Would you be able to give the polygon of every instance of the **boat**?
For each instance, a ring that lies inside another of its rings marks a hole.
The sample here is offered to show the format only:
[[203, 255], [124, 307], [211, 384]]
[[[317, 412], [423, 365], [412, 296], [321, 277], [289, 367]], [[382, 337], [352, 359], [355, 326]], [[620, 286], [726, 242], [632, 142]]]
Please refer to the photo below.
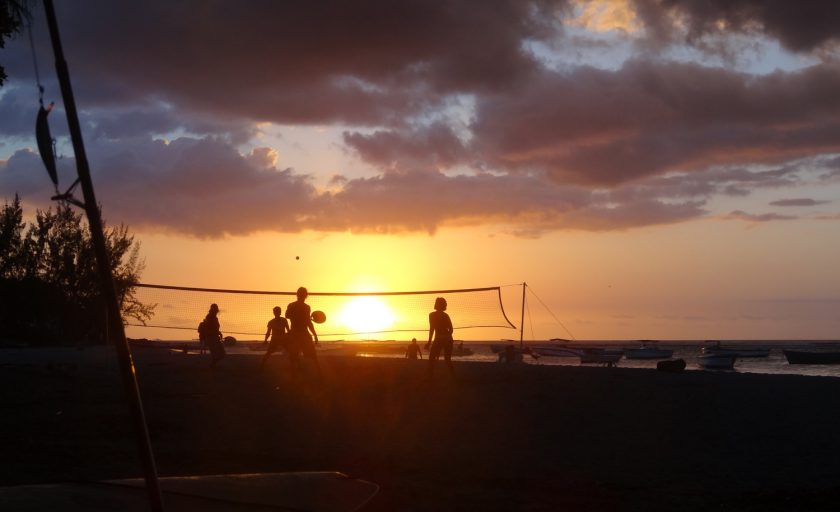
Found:
[[541, 356], [556, 357], [572, 357], [579, 358], [581, 364], [605, 364], [612, 365], [618, 362], [624, 355], [623, 350], [610, 350], [599, 347], [586, 347], [566, 345], [567, 346], [545, 345], [538, 345], [531, 348], [535, 353]]
[[498, 355], [498, 362], [502, 363], [523, 362], [524, 355], [528, 355], [534, 359], [539, 359], [540, 355], [529, 346], [520, 347], [513, 344], [495, 346], [495, 348], [491, 347], [491, 350]]
[[725, 370], [731, 370], [734, 368], [734, 364], [736, 360], [736, 356], [729, 354], [703, 354], [698, 357], [697, 361], [699, 366], [704, 369]]
[[542, 356], [553, 357], [579, 357], [583, 354], [583, 349], [569, 346], [546, 346], [534, 346], [533, 351]]
[[629, 359], [645, 359], [649, 360], [656, 359], [668, 359], [672, 357], [674, 351], [669, 349], [660, 349], [657, 344], [659, 342], [652, 340], [640, 340], [640, 346], [636, 348], [625, 348], [623, 351], [625, 356]]
[[580, 360], [581, 364], [605, 364], [611, 366], [615, 364], [623, 357], [624, 353], [622, 350], [609, 350], [601, 348], [585, 348], [580, 355]]
[[464, 346], [462, 341], [453, 346], [453, 350], [452, 355], [456, 357], [460, 357], [473, 355], [473, 350]]
[[706, 341], [703, 347], [701, 347], [701, 353], [706, 354], [732, 355], [737, 358], [753, 358], [768, 357], [770, 353], [770, 349], [752, 346], [726, 347], [722, 346], [720, 341]]
[[782, 350], [789, 364], [840, 364], [840, 352], [836, 351], [808, 351], [784, 349]]

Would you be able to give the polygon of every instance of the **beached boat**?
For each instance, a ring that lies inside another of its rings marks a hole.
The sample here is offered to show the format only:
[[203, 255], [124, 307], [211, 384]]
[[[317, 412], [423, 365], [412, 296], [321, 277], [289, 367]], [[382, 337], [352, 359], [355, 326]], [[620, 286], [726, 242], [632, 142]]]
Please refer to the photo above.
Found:
[[753, 358], [768, 357], [771, 349], [751, 346], [741, 346], [735, 347], [731, 346], [725, 347], [721, 345], [720, 341], [707, 341], [705, 345], [701, 349], [701, 353], [706, 354], [731, 355], [737, 358]]
[[783, 352], [789, 364], [840, 364], [840, 352], [836, 351], [807, 351], [784, 349]]
[[645, 359], [649, 360], [656, 359], [667, 359], [671, 358], [673, 354], [673, 350], [667, 349], [662, 349], [657, 345], [658, 341], [648, 340], [640, 340], [640, 346], [636, 348], [627, 348], [623, 351], [625, 356], [629, 359]]
[[728, 354], [703, 354], [698, 357], [697, 361], [699, 366], [704, 369], [726, 370], [730, 370], [734, 368], [734, 364], [736, 360], [736, 356]]
[[452, 355], [456, 357], [461, 357], [473, 355], [473, 350], [467, 347], [463, 347], [463, 342], [459, 342], [459, 343], [453, 346], [453, 351]]
[[580, 355], [580, 362], [583, 364], [601, 364], [614, 365], [623, 357], [624, 353], [622, 350], [609, 350], [601, 348], [585, 348]]
[[542, 356], [553, 357], [579, 357], [582, 355], [583, 349], [569, 346], [534, 346], [533, 351]]
[[539, 359], [539, 354], [534, 351], [530, 346], [521, 346], [511, 343], [502, 345], [498, 344], [491, 345], [491, 352], [498, 354], [498, 362], [522, 362], [524, 355], [528, 355], [535, 359]]

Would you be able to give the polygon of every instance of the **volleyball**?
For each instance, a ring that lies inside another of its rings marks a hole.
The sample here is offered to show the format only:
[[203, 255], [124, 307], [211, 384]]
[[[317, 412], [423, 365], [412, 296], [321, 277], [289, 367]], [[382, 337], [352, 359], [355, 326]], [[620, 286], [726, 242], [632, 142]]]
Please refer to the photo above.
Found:
[[326, 321], [326, 316], [324, 312], [319, 310], [315, 310], [317, 311], [312, 312], [311, 317], [312, 321], [316, 323], [322, 323]]

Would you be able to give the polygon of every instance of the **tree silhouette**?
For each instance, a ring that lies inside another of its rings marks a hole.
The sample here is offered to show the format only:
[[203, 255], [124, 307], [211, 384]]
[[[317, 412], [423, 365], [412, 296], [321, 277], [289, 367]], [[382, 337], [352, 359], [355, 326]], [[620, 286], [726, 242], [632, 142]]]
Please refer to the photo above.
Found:
[[[0, 49], [4, 48], [6, 38], [10, 39], [20, 32], [24, 20], [28, 19], [31, 11], [30, 6], [31, 2], [23, 0], [0, 0]], [[7, 77], [4, 68], [0, 64], [0, 86], [2, 86]]]
[[[107, 337], [107, 323], [90, 235], [82, 216], [67, 205], [60, 205], [55, 210], [37, 211], [34, 220], [24, 232], [23, 211], [17, 194], [12, 204], [6, 203], [0, 213], [0, 294], [11, 299], [0, 302], [0, 325], [4, 326], [0, 337], [35, 343], [55, 343], [104, 342]], [[136, 297], [134, 290], [144, 266], [139, 254], [140, 245], [123, 225], [105, 229], [106, 246], [123, 318], [132, 318], [142, 322], [151, 318], [155, 305], [142, 304]]]

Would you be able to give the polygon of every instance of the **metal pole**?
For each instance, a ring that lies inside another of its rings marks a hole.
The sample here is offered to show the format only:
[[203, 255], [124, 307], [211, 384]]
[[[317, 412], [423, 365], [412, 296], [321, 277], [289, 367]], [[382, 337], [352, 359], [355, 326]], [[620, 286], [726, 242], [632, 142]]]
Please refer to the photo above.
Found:
[[89, 224], [103, 296], [106, 302], [107, 316], [110, 326], [109, 332], [113, 337], [124, 387], [131, 411], [139, 454], [141, 458], [149, 501], [153, 512], [163, 512], [163, 504], [150, 440], [137, 381], [134, 363], [126, 339], [115, 288], [98, 205], [95, 196], [68, 70], [64, 57], [52, 0], [44, 0], [46, 14], [55, 60], [56, 70], [60, 85], [76, 161], [78, 175], [84, 196], [85, 209]]
[[523, 347], [524, 319], [525, 308], [526, 292], [526, 284], [527, 283], [523, 282], [522, 287], [523, 287], [522, 298], [522, 305], [520, 327], [520, 349], [524, 348]]

